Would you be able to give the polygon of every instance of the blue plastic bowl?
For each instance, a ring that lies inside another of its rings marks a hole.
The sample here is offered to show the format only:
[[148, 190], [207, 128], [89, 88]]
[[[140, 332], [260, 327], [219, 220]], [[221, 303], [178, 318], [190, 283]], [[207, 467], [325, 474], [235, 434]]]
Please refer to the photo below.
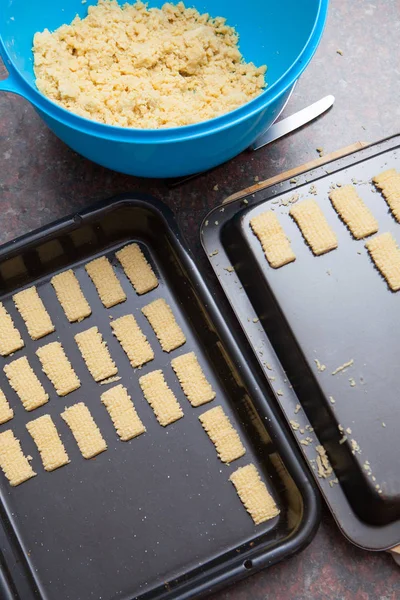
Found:
[[[189, 126], [159, 130], [143, 130], [110, 126], [94, 122], [70, 113], [46, 98], [36, 89], [33, 68], [32, 42], [35, 33], [46, 28], [53, 30], [62, 24], [71, 22], [75, 15], [85, 16], [89, 5], [96, 4], [98, 0], [89, 0], [84, 4], [79, 0], [8, 0], [2, 2], [0, 17], [0, 53], [9, 72], [9, 78], [0, 82], [0, 90], [16, 93], [28, 99], [53, 132], [78, 153], [105, 167], [128, 174], [146, 177], [177, 177], [207, 170], [230, 159], [248, 147], [278, 116], [294, 85], [314, 54], [322, 34], [327, 14], [328, 0], [203, 0], [187, 1], [187, 6], [194, 5], [199, 11], [226, 17], [229, 24], [235, 26], [240, 36], [240, 47], [245, 59], [258, 65], [267, 64], [267, 89], [257, 98], [236, 110], [217, 118]], [[162, 6], [164, 1], [149, 1], [150, 6]]]

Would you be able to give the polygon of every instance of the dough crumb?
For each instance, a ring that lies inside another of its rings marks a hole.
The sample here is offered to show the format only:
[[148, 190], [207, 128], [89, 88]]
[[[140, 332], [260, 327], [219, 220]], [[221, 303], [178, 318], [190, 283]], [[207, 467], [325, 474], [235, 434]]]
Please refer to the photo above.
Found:
[[184, 126], [214, 118], [236, 109], [261, 94], [266, 86], [265, 77], [266, 65], [258, 67], [244, 61], [238, 47], [239, 37], [235, 29], [226, 25], [226, 19], [199, 13], [195, 8], [186, 8], [182, 2], [175, 5], [167, 3], [161, 8], [150, 8], [141, 1], [120, 6], [116, 0], [100, 0], [96, 6], [89, 6], [86, 18], [75, 17], [71, 23], [63, 25], [53, 32], [46, 29], [35, 34], [33, 46], [36, 87], [46, 96], [58, 104], [82, 117], [115, 126], [153, 129]]

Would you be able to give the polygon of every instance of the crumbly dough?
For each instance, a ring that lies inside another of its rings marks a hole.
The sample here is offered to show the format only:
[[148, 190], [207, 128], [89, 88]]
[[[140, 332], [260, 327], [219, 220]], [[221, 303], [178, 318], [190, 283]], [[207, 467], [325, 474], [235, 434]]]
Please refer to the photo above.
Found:
[[365, 245], [370, 255], [376, 266], [386, 280], [391, 290], [395, 292], [400, 290], [400, 250], [394, 238], [391, 233], [387, 232], [377, 236], [368, 241]]
[[21, 448], [20, 441], [16, 438], [11, 429], [0, 433], [0, 466], [9, 481], [11, 486], [16, 486], [36, 475], [31, 466], [27, 458], [23, 453]]
[[22, 338], [11, 317], [1, 302], [0, 303], [0, 356], [6, 356], [22, 348], [24, 345]]
[[318, 256], [337, 248], [338, 244], [336, 236], [330, 227], [324, 215], [316, 201], [312, 199], [307, 199], [290, 208], [289, 214], [292, 216], [300, 229], [306, 241], [311, 248], [314, 255]]
[[109, 260], [104, 256], [87, 263], [85, 268], [96, 288], [103, 305], [107, 308], [112, 307], [126, 300], [126, 296]]
[[37, 349], [36, 353], [42, 365], [42, 369], [54, 386], [59, 396], [64, 396], [79, 388], [81, 384], [60, 342], [53, 342]]
[[40, 453], [43, 464], [45, 470], [50, 472], [69, 463], [70, 461], [63, 444], [59, 436], [58, 432], [50, 415], [45, 415], [27, 423], [26, 427], [33, 439]]
[[58, 299], [70, 323], [79, 321], [78, 322], [91, 315], [91, 309], [83, 293], [79, 282], [72, 269], [70, 269], [55, 276], [50, 280], [54, 288]]
[[89, 410], [85, 404], [81, 402], [66, 408], [66, 410], [60, 415], [70, 428], [73, 435], [84, 458], [89, 459], [99, 454], [107, 449], [107, 445]]
[[75, 335], [75, 340], [77, 344], [88, 369], [97, 383], [117, 374], [118, 369], [111, 356], [108, 350], [107, 345], [97, 327], [93, 327]]
[[3, 391], [0, 388], [0, 425], [5, 423], [12, 419], [14, 415], [13, 409], [11, 408], [5, 395]]
[[133, 368], [139, 367], [154, 359], [154, 353], [146, 337], [141, 330], [133, 315], [129, 314], [114, 320], [110, 323], [112, 329], [114, 333], [128, 357]]
[[279, 268], [295, 260], [296, 258], [289, 241], [275, 214], [271, 211], [267, 211], [251, 219], [250, 225], [254, 233], [260, 241], [266, 257], [271, 267], [275, 268]]
[[352, 234], [355, 239], [361, 239], [371, 235], [379, 230], [379, 224], [369, 209], [358, 195], [354, 186], [350, 185], [345, 185], [340, 188], [330, 191], [329, 196], [333, 206]]
[[146, 399], [152, 408], [159, 423], [164, 427], [178, 420], [184, 416], [182, 409], [177, 399], [165, 380], [161, 370], [156, 370], [145, 375], [139, 378], [139, 383]]
[[199, 419], [204, 429], [214, 444], [219, 458], [225, 463], [230, 463], [244, 455], [246, 451], [241, 441], [238, 433], [231, 423], [228, 417], [224, 412], [221, 406], [217, 406], [200, 415]]
[[49, 395], [45, 391], [43, 387], [29, 363], [27, 358], [24, 356], [4, 366], [4, 371], [8, 379], [10, 384], [21, 400], [24, 407], [27, 411], [31, 411], [47, 403], [49, 399]]
[[215, 398], [216, 394], [207, 379], [200, 365], [194, 352], [191, 352], [175, 358], [170, 362], [176, 374], [184, 393], [193, 407], [198, 407], [211, 401]]
[[30, 336], [33, 340], [39, 339], [53, 332], [55, 328], [47, 311], [37, 291], [36, 286], [34, 286], [17, 293], [13, 297], [16, 307], [24, 320]]
[[235, 487], [240, 499], [256, 525], [260, 524], [279, 515], [280, 512], [274, 500], [268, 491], [266, 486], [262, 480], [254, 464], [250, 464], [236, 470], [229, 478]]
[[238, 48], [238, 36], [235, 30], [225, 24], [225, 19], [218, 17], [213, 19], [207, 14], [200, 15], [194, 8], [186, 8], [182, 2], [176, 5], [168, 3], [161, 8], [147, 8], [146, 4], [138, 2], [120, 7], [115, 0], [99, 0], [98, 5], [89, 7], [87, 18], [81, 19], [77, 16], [70, 25], [64, 25], [52, 33], [47, 30], [35, 34], [33, 48], [36, 85], [42, 93], [65, 108], [81, 116], [111, 125], [150, 129], [187, 125], [213, 118], [237, 108], [259, 95], [265, 87], [266, 66], [257, 67], [252, 63], [245, 63]]
[[316, 460], [318, 472], [318, 476], [321, 478], [327, 478], [331, 476], [333, 472], [332, 466], [330, 464], [325, 448], [321, 445], [317, 445], [316, 448], [317, 456]]
[[142, 308], [142, 311], [148, 320], [161, 344], [162, 349], [166, 352], [170, 352], [183, 345], [186, 341], [186, 337], [178, 324], [170, 307], [164, 299], [160, 298]]
[[138, 295], [144, 294], [152, 290], [158, 286], [158, 280], [152, 268], [137, 243], [133, 243], [116, 252], [116, 255], [122, 266], [126, 274]]
[[128, 441], [146, 432], [146, 428], [143, 424], [125, 387], [120, 384], [108, 390], [101, 395], [101, 400], [108, 412], [110, 416], [118, 435], [122, 441]]

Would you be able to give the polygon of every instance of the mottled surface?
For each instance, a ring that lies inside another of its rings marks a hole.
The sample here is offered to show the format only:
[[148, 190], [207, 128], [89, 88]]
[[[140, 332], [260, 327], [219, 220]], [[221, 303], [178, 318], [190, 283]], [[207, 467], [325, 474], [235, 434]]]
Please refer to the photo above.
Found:
[[[67, 148], [50, 133], [26, 101], [8, 94], [0, 94], [0, 243], [4, 242], [90, 204], [95, 200], [131, 190], [148, 191], [164, 199], [177, 213], [180, 224], [201, 265], [208, 268], [200, 247], [198, 232], [201, 221], [207, 211], [222, 201], [224, 197], [254, 183], [255, 178], [264, 179], [317, 157], [316, 148], [322, 147], [326, 153], [360, 140], [371, 142], [400, 131], [400, 4], [398, 0], [381, 0], [374, 4], [361, 0], [332, 0], [326, 33], [315, 57], [299, 83], [286, 111], [287, 115], [332, 92], [336, 97], [335, 106], [327, 115], [300, 131], [254, 154], [245, 153], [231, 162], [196, 180], [172, 191], [164, 183], [140, 180], [110, 172], [83, 159]], [[353, 547], [341, 535], [330, 516], [326, 513], [319, 531], [311, 546], [298, 556], [265, 571], [224, 592], [215, 595], [213, 599], [294, 600], [395, 600], [400, 597], [400, 572], [388, 554], [371, 554]], [[6, 71], [0, 66], [0, 75]]]

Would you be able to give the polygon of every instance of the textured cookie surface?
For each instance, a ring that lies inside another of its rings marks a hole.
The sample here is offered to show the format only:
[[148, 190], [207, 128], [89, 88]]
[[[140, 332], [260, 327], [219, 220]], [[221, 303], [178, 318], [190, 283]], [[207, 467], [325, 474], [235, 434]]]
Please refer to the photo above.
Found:
[[140, 435], [147, 431], [139, 417], [132, 401], [126, 389], [123, 385], [118, 385], [101, 394], [101, 400], [108, 412], [119, 437], [122, 441], [127, 441]]
[[39, 339], [53, 332], [55, 328], [47, 311], [39, 295], [35, 286], [34, 286], [17, 293], [13, 297], [14, 302], [26, 325], [30, 337], [35, 340]]
[[142, 311], [148, 320], [161, 344], [162, 349], [166, 352], [170, 352], [184, 344], [186, 341], [185, 335], [178, 324], [170, 307], [164, 299], [158, 299], [142, 308]]
[[398, 291], [400, 288], [400, 251], [392, 234], [387, 232], [377, 236], [368, 241], [365, 245], [370, 255], [376, 266], [386, 280], [389, 286], [392, 291]]
[[118, 369], [110, 355], [108, 350], [107, 345], [97, 327], [94, 327], [75, 335], [75, 340], [89, 371], [95, 380], [98, 382], [118, 374]]
[[107, 449], [107, 445], [89, 410], [85, 404], [81, 402], [66, 409], [61, 416], [70, 428], [73, 435], [84, 458], [89, 459], [99, 454]]
[[0, 433], [0, 466], [11, 486], [16, 486], [35, 476], [36, 474], [30, 465], [28, 460], [23, 453], [21, 447], [19, 440], [13, 434], [12, 430], [8, 430]]
[[156, 370], [145, 375], [139, 378], [139, 383], [146, 399], [152, 408], [159, 423], [164, 427], [178, 420], [183, 417], [183, 411], [178, 401], [172, 391], [168, 386], [161, 370]]
[[197, 407], [209, 402], [213, 400], [216, 395], [205, 375], [200, 365], [194, 352], [191, 352], [175, 358], [170, 362], [176, 374], [184, 393], [190, 402], [192, 406]]
[[87, 263], [85, 268], [96, 288], [103, 305], [107, 308], [109, 308], [126, 300], [126, 296], [109, 260], [104, 256]]
[[33, 410], [43, 405], [48, 402], [49, 397], [30, 365], [26, 357], [22, 357], [4, 366], [4, 371], [8, 379], [10, 384], [21, 400], [24, 407], [27, 411]]
[[295, 260], [296, 258], [289, 241], [275, 214], [271, 211], [267, 211], [251, 219], [250, 224], [253, 231], [259, 240], [269, 263], [273, 268], [279, 268]]
[[331, 191], [329, 195], [332, 204], [339, 215], [347, 226], [354, 238], [359, 239], [369, 236], [378, 231], [379, 225], [377, 221], [369, 209], [361, 199], [352, 185], [347, 185]]
[[146, 337], [141, 330], [134, 316], [130, 314], [131, 315], [126, 315], [114, 320], [110, 323], [114, 333], [128, 357], [132, 367], [139, 367], [150, 361], [154, 358], [154, 353]]
[[14, 415], [14, 411], [13, 410], [10, 406], [8, 401], [3, 391], [0, 388], [0, 424], [3, 424], [7, 422], [12, 419]]
[[337, 238], [327, 222], [325, 217], [315, 200], [309, 199], [301, 202], [291, 207], [289, 213], [293, 218], [297, 224], [307, 242], [316, 256], [321, 255], [334, 249], [338, 246]]
[[260, 524], [277, 516], [280, 512], [274, 500], [268, 491], [266, 486], [262, 480], [256, 468], [252, 463], [236, 470], [229, 478], [235, 487], [239, 497], [247, 511], [251, 516], [255, 524]]
[[221, 406], [217, 406], [200, 415], [199, 419], [204, 429], [214, 444], [218, 455], [222, 462], [229, 463], [239, 458], [244, 455], [246, 451], [241, 441], [238, 433], [231, 423], [228, 417], [223, 410]]
[[70, 323], [80, 321], [91, 315], [91, 309], [83, 293], [78, 280], [72, 269], [70, 269], [55, 276], [50, 280], [55, 290], [58, 299]]
[[24, 346], [23, 340], [11, 317], [1, 302], [0, 303], [0, 356], [6, 356], [20, 349]]
[[40, 453], [45, 471], [52, 471], [70, 462], [67, 454], [53, 421], [49, 415], [44, 415], [33, 421], [28, 422], [26, 427], [33, 439]]
[[60, 342], [53, 342], [39, 348], [36, 352], [42, 365], [43, 370], [54, 386], [59, 396], [64, 396], [79, 388], [81, 384], [66, 355]]
[[154, 289], [158, 286], [158, 280], [151, 266], [148, 262], [141, 250], [138, 244], [134, 243], [125, 247], [116, 253], [116, 255], [122, 266], [126, 274], [138, 295], [144, 294]]

